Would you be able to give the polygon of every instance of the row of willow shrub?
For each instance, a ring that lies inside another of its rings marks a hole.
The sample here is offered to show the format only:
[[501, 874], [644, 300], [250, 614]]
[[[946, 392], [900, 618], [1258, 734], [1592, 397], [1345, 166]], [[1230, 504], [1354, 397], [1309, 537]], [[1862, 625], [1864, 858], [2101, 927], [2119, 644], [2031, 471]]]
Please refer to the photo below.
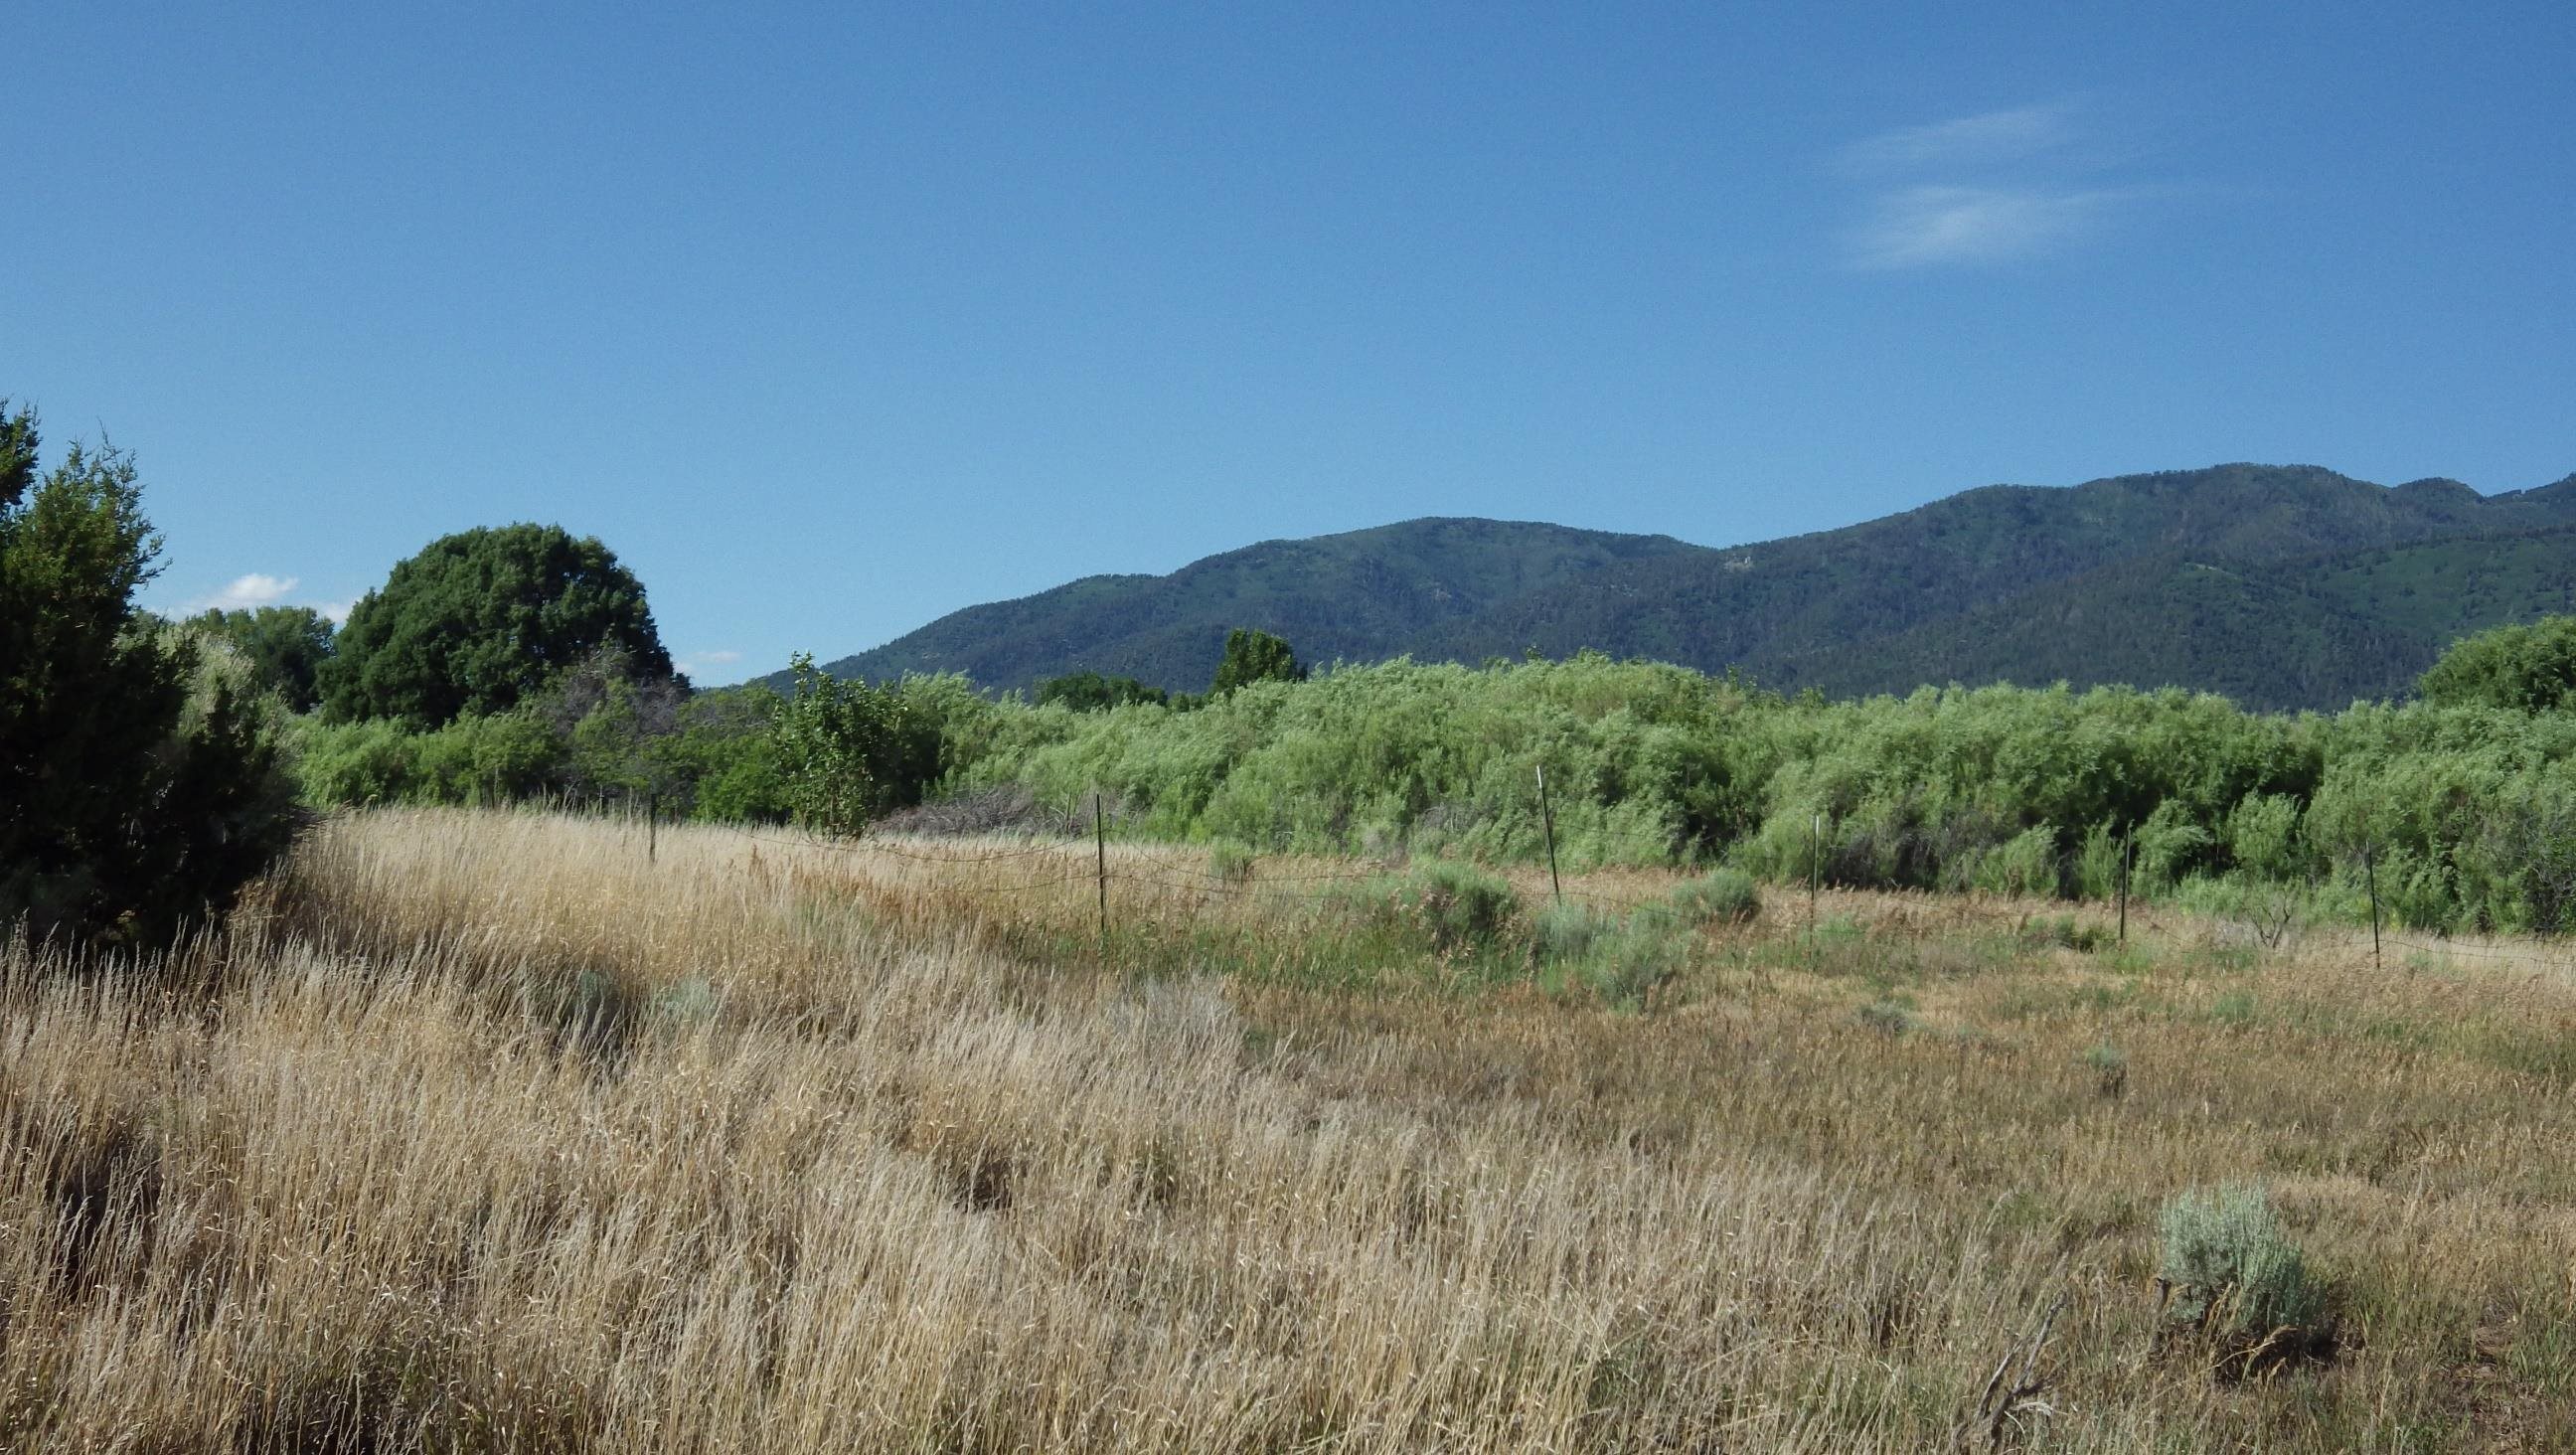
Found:
[[1334, 668], [1302, 683], [1257, 683], [1188, 710], [1144, 702], [1094, 712], [979, 697], [947, 678], [906, 684], [940, 724], [946, 794], [1015, 786], [1070, 814], [1101, 793], [1125, 834], [1296, 852], [1429, 853], [1499, 862], [1534, 860], [1545, 852], [1538, 771], [1543, 767], [1565, 865], [1727, 864], [1767, 878], [1863, 886], [2109, 896], [2128, 853], [2138, 891], [2290, 885], [2355, 904], [2366, 848], [2374, 853], [2383, 899], [2409, 926], [2554, 931], [2576, 922], [2576, 715], [2423, 704], [2358, 706], [2336, 715], [2247, 713], [2219, 697], [2176, 690], [1937, 688], [1855, 702], [1785, 697], [1671, 666], [1585, 656], [1566, 661], [1462, 666], [1402, 662]]

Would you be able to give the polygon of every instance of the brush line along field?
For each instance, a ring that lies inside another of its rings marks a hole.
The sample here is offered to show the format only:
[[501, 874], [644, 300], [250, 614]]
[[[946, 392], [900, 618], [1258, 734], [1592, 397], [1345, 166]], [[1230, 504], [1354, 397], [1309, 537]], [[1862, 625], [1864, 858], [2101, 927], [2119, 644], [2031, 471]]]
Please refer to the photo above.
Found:
[[[2234, 924], [2135, 907], [2121, 946], [2102, 907], [1900, 895], [1780, 891], [1747, 924], [1664, 913], [1676, 875], [1636, 869], [1569, 878], [1577, 909], [1549, 909], [1542, 870], [1476, 923], [1427, 871], [1112, 845], [1109, 933], [1100, 935], [1089, 843], [1053, 856], [997, 840], [810, 846], [701, 826], [661, 831], [544, 814], [390, 809], [332, 819], [222, 926], [148, 961], [0, 949], [0, 1438], [22, 1449], [1271, 1451], [2563, 1448], [2576, 1438], [2576, 987], [2544, 946], [2372, 961], [2344, 930], [2267, 945]], [[2294, 1359], [2178, 1336], [2158, 1296], [2159, 1210], [2180, 1193], [2262, 1186], [2331, 1313]]]

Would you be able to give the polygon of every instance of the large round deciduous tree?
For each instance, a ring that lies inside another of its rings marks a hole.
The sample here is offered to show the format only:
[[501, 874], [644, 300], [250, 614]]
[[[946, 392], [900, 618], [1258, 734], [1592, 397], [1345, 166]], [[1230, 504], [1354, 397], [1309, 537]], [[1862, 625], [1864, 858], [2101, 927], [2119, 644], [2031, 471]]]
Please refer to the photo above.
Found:
[[363, 597], [352, 610], [320, 679], [323, 712], [332, 720], [394, 719], [431, 729], [464, 714], [506, 712], [602, 648], [615, 648], [638, 679], [667, 679], [673, 671], [646, 602], [644, 588], [599, 539], [573, 537], [558, 526], [521, 524], [449, 534], [396, 565], [384, 587]]

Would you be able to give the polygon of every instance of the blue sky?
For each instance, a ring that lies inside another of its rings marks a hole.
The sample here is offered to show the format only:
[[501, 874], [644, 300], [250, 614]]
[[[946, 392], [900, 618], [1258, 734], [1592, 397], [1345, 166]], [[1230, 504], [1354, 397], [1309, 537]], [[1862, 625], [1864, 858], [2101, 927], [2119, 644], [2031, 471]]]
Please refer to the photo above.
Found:
[[347, 602], [440, 533], [530, 518], [601, 536], [644, 578], [670, 648], [706, 683], [869, 647], [952, 609], [1103, 571], [1163, 571], [1235, 545], [1444, 513], [1537, 519], [1723, 544], [1838, 526], [1993, 481], [2045, 484], [2235, 460], [2317, 463], [2388, 483], [2440, 473], [2493, 493], [2576, 472], [2576, 6], [2163, 5], [2129, 7], [1861, 6], [705, 7], [36, 4], [13, 13], [0, 123], [13, 216], [0, 232], [0, 393], [40, 407], [52, 446], [105, 431], [136, 454], [169, 552], [149, 602]]

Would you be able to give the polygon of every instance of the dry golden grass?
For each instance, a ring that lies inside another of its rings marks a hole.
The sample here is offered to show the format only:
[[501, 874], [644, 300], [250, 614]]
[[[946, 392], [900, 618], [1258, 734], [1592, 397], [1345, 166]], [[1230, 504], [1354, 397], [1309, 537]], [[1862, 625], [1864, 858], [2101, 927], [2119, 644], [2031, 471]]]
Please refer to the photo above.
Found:
[[[1248, 882], [1211, 880], [1203, 853], [1117, 847], [1111, 936], [1098, 941], [1088, 850], [1018, 858], [1012, 845], [912, 847], [962, 864], [683, 829], [648, 863], [631, 828], [537, 815], [382, 812], [332, 822], [230, 928], [145, 967], [0, 954], [0, 1432], [21, 1449], [1918, 1450], [1949, 1445], [1997, 1362], [2067, 1298], [2038, 1366], [2047, 1386], [2004, 1443], [2068, 1450], [2563, 1448], [2576, 1439], [2576, 989], [2522, 962], [2461, 959], [2375, 973], [2348, 939], [2258, 954], [2214, 926], [2140, 912], [2128, 952], [2083, 954], [2017, 933], [2034, 906], [1825, 894], [1813, 933], [1794, 894], [1748, 931], [1709, 933], [1640, 1014], [1533, 988], [1507, 955], [1462, 959], [1354, 928], [1353, 902], [1317, 892], [1351, 865], [1263, 862]], [[2265, 1181], [2340, 1310], [2337, 1357], [2229, 1383], [2188, 1345], [2154, 1349], [2155, 1208], [2185, 1187]], [[1649, 897], [1670, 879], [1632, 873], [1569, 884], [1576, 893]], [[2117, 1095], [2083, 1053], [2106, 1043], [2126, 1056]]]

